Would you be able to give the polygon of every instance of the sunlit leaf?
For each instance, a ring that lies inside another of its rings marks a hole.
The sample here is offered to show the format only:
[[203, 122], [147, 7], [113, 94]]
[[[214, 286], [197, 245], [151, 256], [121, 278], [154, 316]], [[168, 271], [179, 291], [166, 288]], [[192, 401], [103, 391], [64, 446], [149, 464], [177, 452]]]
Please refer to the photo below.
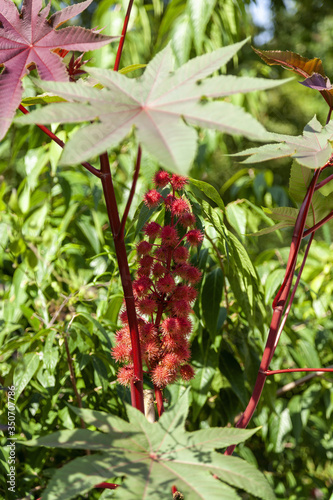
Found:
[[[234, 489], [239, 488], [264, 500], [274, 500], [274, 494], [262, 474], [253, 466], [238, 458], [223, 455], [214, 451], [214, 449], [241, 442], [252, 435], [257, 429], [246, 430], [233, 428], [211, 428], [187, 433], [184, 428], [185, 419], [188, 409], [188, 390], [174, 407], [164, 413], [158, 422], [151, 424], [141, 412], [132, 407], [126, 407], [130, 422], [124, 422], [119, 426], [120, 419], [111, 415], [107, 417], [91, 410], [77, 409], [76, 411], [84, 421], [87, 416], [87, 423], [98, 425], [102, 422], [104, 433], [84, 429], [63, 431], [25, 443], [31, 446], [49, 446], [100, 450], [105, 449], [103, 453], [78, 458], [56, 471], [42, 497], [49, 500], [61, 499], [66, 500], [87, 492], [98, 483], [116, 476], [124, 476], [124, 482], [115, 491], [115, 498], [120, 498], [124, 500], [151, 499], [155, 500], [165, 498], [174, 483], [181, 493], [192, 500], [221, 500], [235, 500], [239, 498]], [[125, 427], [128, 434], [127, 440], [124, 434]]]
[[20, 15], [14, 2], [10, 0], [0, 0], [0, 67], [5, 66], [0, 75], [0, 140], [4, 137], [10, 125], [16, 109], [20, 103], [23, 89], [20, 82], [30, 69], [35, 66], [41, 78], [49, 80], [68, 81], [68, 74], [60, 56], [53, 50], [60, 48], [68, 50], [88, 51], [104, 46], [115, 38], [101, 35], [97, 32], [79, 27], [73, 26], [59, 30], [55, 30], [68, 20], [79, 14], [91, 4], [93, 0], [88, 0], [65, 8], [48, 18], [51, 2], [42, 9], [42, 0], [24, 0]]
[[99, 120], [76, 132], [66, 146], [61, 161], [63, 165], [78, 163], [94, 156], [117, 144], [131, 131], [134, 125], [139, 142], [162, 164], [174, 170], [186, 173], [195, 157], [197, 144], [197, 132], [190, 125], [216, 129], [230, 134], [241, 135], [261, 141], [268, 138], [268, 134], [262, 125], [242, 109], [224, 101], [212, 102], [213, 98], [225, 96], [238, 92], [245, 92], [274, 87], [283, 82], [245, 77], [241, 78], [221, 76], [204, 79], [226, 64], [247, 41], [243, 41], [193, 59], [174, 71], [174, 58], [169, 45], [149, 63], [142, 77], [135, 79], [130, 79], [114, 71], [95, 68], [87, 68], [88, 72], [105, 87], [101, 90], [88, 88], [84, 85], [40, 82], [39, 86], [45, 90], [56, 93], [66, 99], [77, 102], [50, 105], [18, 120], [22, 123], [76, 122]]
[[315, 116], [305, 127], [302, 136], [291, 136], [273, 133], [269, 135], [271, 139], [278, 142], [278, 144], [270, 144], [250, 149], [237, 153], [231, 156], [249, 156], [243, 163], [255, 163], [289, 156], [295, 159], [299, 164], [309, 168], [314, 169], [324, 166], [330, 158], [332, 154], [333, 124], [330, 123], [323, 127], [318, 121]]

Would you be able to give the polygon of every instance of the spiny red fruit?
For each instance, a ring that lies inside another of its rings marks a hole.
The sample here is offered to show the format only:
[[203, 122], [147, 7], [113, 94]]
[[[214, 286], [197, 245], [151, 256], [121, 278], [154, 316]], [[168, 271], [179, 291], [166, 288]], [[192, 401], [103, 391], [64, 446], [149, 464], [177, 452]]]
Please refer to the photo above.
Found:
[[158, 191], [154, 190], [149, 190], [144, 197], [144, 201], [146, 205], [149, 208], [157, 207], [162, 197], [160, 193]]
[[179, 241], [177, 230], [173, 227], [169, 225], [162, 227], [161, 235], [162, 243], [163, 243], [170, 246], [176, 246]]
[[189, 212], [190, 208], [187, 201], [181, 198], [178, 198], [174, 200], [171, 206], [171, 213], [178, 216], [183, 214], [187, 212]]
[[182, 190], [184, 187], [188, 182], [187, 178], [176, 174], [173, 174], [171, 180], [171, 184], [173, 188], [177, 191]]
[[145, 234], [150, 238], [154, 239], [159, 236], [161, 230], [161, 226], [157, 223], [153, 221], [147, 224], [146, 225], [144, 229]]
[[195, 246], [197, 246], [202, 242], [203, 238], [203, 234], [200, 230], [196, 229], [195, 229], [188, 231], [188, 233], [186, 234], [186, 238], [189, 244]]
[[[188, 363], [190, 356], [190, 350], [188, 338], [192, 330], [192, 324], [188, 317], [192, 311], [191, 306], [198, 294], [192, 286], [201, 279], [201, 272], [189, 263], [190, 253], [189, 248], [200, 244], [203, 238], [202, 234], [195, 226], [195, 220], [189, 201], [178, 194], [188, 182], [186, 178], [175, 174], [171, 176], [167, 172], [159, 171], [154, 176], [155, 189], [148, 191], [143, 199], [148, 208], [160, 207], [168, 211], [167, 216], [168, 224], [162, 226], [154, 221], [147, 223], [143, 231], [146, 238], [137, 244], [138, 264], [137, 276], [133, 283], [133, 290], [137, 311], [142, 357], [154, 385], [162, 389], [180, 377], [187, 381], [194, 377], [194, 371]], [[134, 375], [132, 364], [132, 354], [129, 328], [126, 326], [116, 333], [116, 345], [112, 350], [112, 355], [117, 361], [127, 363], [119, 372], [118, 381], [125, 385], [131, 382]], [[166, 185], [170, 185], [170, 193], [162, 196], [158, 189], [165, 189]], [[127, 325], [127, 314], [123, 310], [120, 315], [123, 325]]]
[[191, 380], [194, 376], [194, 369], [188, 364], [186, 364], [181, 366], [179, 371], [180, 373], [181, 378], [186, 381], [187, 381]]
[[144, 240], [137, 245], [137, 253], [140, 255], [146, 255], [150, 252], [152, 247], [151, 243], [148, 242]]
[[157, 172], [154, 177], [154, 182], [157, 187], [161, 187], [162, 188], [166, 186], [170, 181], [170, 176], [168, 172], [162, 170], [158, 172]]

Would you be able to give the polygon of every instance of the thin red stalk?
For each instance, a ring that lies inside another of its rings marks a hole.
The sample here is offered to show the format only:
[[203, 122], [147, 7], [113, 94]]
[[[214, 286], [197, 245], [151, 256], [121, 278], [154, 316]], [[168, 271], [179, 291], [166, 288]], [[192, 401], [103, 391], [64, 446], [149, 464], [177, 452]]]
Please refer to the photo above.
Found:
[[[37, 128], [38, 127], [55, 142], [62, 148], [64, 148], [65, 144], [62, 140], [61, 140], [45, 126], [37, 124]], [[101, 172], [97, 169], [87, 162], [84, 162], [80, 164], [94, 175], [99, 178], [101, 177]], [[25, 114], [29, 114], [29, 112], [24, 106], [20, 104], [19, 107], [20, 111]]]
[[163, 396], [161, 389], [155, 386], [154, 385], [156, 403], [159, 417], [164, 413]]
[[113, 483], [102, 482], [94, 486], [94, 488], [114, 489], [118, 488], [120, 485]]
[[102, 175], [101, 178], [108, 215], [113, 236], [118, 264], [125, 300], [130, 331], [133, 355], [134, 375], [134, 379], [131, 385], [131, 391], [132, 405], [144, 413], [143, 390], [143, 375], [140, 342], [137, 318], [131, 278], [124, 239], [120, 234], [120, 221], [117, 203], [115, 195], [109, 161], [107, 152], [100, 156], [101, 171]]
[[134, 0], [130, 0], [125, 17], [121, 36], [116, 56], [114, 67], [114, 71], [118, 71], [119, 69], [120, 61], [124, 44], [127, 31], [128, 24], [130, 16], [133, 3]]
[[130, 192], [128, 199], [122, 218], [119, 232], [119, 236], [122, 238], [124, 235], [125, 226], [128, 215], [135, 192], [137, 182], [139, 174], [141, 162], [142, 151], [140, 146], [138, 146], [138, 150], [136, 163], [134, 172], [133, 177], [132, 184]]
[[290, 311], [294, 298], [296, 292], [298, 287], [303, 270], [306, 262], [311, 245], [314, 237], [314, 233], [313, 232], [308, 242], [301, 266], [295, 283], [287, 306], [283, 317], [278, 330], [274, 346], [275, 349], [277, 345], [282, 332]]
[[315, 191], [319, 189], [328, 183], [332, 180], [333, 180], [333, 174], [331, 174], [331, 175], [316, 185], [315, 190]]
[[[251, 419], [259, 401], [267, 377], [266, 373], [276, 348], [276, 339], [278, 335], [282, 316], [284, 309], [291, 287], [298, 254], [310, 205], [312, 200], [315, 185], [321, 170], [317, 169], [309, 186], [305, 197], [300, 209], [295, 225], [285, 276], [283, 283], [278, 292], [273, 302], [274, 309], [269, 332], [261, 362], [254, 388], [249, 402], [244, 412], [235, 426], [239, 428], [246, 428]], [[225, 453], [227, 455], [231, 455], [235, 448], [235, 444], [228, 447]]]
[[305, 231], [304, 230], [303, 237], [309, 236], [308, 235], [313, 233], [325, 224], [325, 223], [333, 218], [333, 211], [325, 217], [320, 221], [312, 227]]
[[282, 290], [288, 285], [288, 280], [290, 283], [290, 276], [292, 277], [295, 269], [297, 257], [301, 243], [305, 226], [306, 220], [314, 191], [316, 183], [322, 169], [317, 169], [308, 188], [306, 195], [302, 204], [296, 221], [293, 235], [290, 250], [285, 277], [285, 278], [273, 302], [273, 309], [277, 306], [281, 299]]
[[[122, 222], [120, 222], [117, 204], [115, 197], [107, 152], [100, 156], [101, 170], [105, 175], [102, 179], [104, 194], [106, 200], [108, 213], [114, 240], [119, 270], [122, 282], [130, 331], [133, 356], [134, 374], [134, 379], [131, 383], [131, 401], [133, 406], [144, 413], [143, 384], [143, 374], [139, 332], [131, 278], [128, 263], [126, 249], [123, 236], [125, 224], [132, 199], [128, 200], [122, 220]], [[114, 71], [118, 71], [131, 11], [133, 4], [133, 0], [130, 0], [128, 6], [125, 17], [122, 32], [116, 56], [114, 67]], [[139, 172], [141, 157], [141, 148], [138, 152], [138, 157], [134, 177]], [[130, 196], [133, 190], [132, 198], [133, 199], [136, 182], [133, 177], [133, 181]]]
[[295, 369], [291, 369], [271, 370], [267, 370], [264, 375], [268, 376], [283, 373], [302, 372], [333, 372], [333, 368], [299, 368]]

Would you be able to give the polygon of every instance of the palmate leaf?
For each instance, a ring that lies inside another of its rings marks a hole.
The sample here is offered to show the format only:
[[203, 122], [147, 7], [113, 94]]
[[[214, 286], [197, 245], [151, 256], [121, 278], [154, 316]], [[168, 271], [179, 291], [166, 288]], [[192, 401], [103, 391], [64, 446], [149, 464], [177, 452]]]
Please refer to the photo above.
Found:
[[[291, 170], [289, 185], [289, 195], [296, 203], [301, 204], [307, 191], [309, 185], [314, 174], [311, 169], [303, 166], [294, 161]], [[279, 207], [271, 209], [264, 209], [265, 213], [273, 220], [279, 222], [275, 225], [267, 228], [265, 228], [253, 234], [257, 236], [267, 234], [279, 229], [294, 226], [298, 215], [298, 209], [290, 207]], [[309, 228], [329, 214], [333, 207], [333, 201], [332, 197], [326, 197], [317, 190], [313, 195], [306, 220], [305, 229]]]
[[54, 93], [72, 102], [49, 105], [19, 119], [20, 123], [36, 123], [98, 121], [79, 130], [66, 145], [61, 161], [63, 165], [79, 163], [105, 151], [109, 147], [116, 145], [135, 127], [138, 139], [162, 164], [174, 170], [186, 173], [196, 153], [197, 132], [190, 125], [216, 129], [226, 133], [243, 135], [256, 140], [267, 140], [268, 134], [264, 127], [242, 109], [224, 101], [212, 101], [212, 99], [238, 93], [270, 88], [283, 83], [279, 81], [251, 78], [239, 78], [231, 76], [222, 76], [204, 79], [228, 62], [247, 40], [245, 40], [191, 60], [175, 71], [171, 47], [167, 46], [148, 64], [142, 78], [131, 79], [110, 70], [94, 68], [86, 70], [105, 87], [101, 92], [83, 85], [46, 82], [40, 82], [39, 86], [44, 90]]
[[40, 77], [47, 80], [68, 81], [69, 77], [60, 56], [52, 51], [58, 48], [69, 50], [87, 51], [104, 46], [115, 38], [101, 35], [94, 31], [74, 26], [55, 31], [58, 27], [71, 18], [79, 14], [91, 4], [93, 0], [87, 0], [77, 4], [67, 7], [48, 18], [51, 5], [50, 1], [42, 10], [42, 0], [24, 0], [20, 15], [13, 0], [0, 0], [0, 68], [4, 67], [0, 77], [0, 140], [4, 137], [10, 125], [16, 109], [20, 103], [22, 95], [21, 79], [26, 75], [32, 65], [36, 65]]
[[315, 116], [305, 127], [302, 136], [291, 136], [280, 134], [270, 133], [270, 139], [278, 142], [278, 144], [270, 144], [255, 148], [251, 148], [231, 156], [249, 156], [243, 163], [255, 163], [289, 156], [295, 159], [299, 164], [309, 168], [314, 169], [324, 166], [330, 158], [332, 154], [333, 124], [330, 123], [323, 127], [318, 121]]
[[274, 495], [263, 475], [251, 465], [240, 459], [223, 455], [214, 451], [214, 449], [241, 442], [252, 435], [257, 429], [243, 430], [232, 428], [214, 428], [191, 432], [185, 432], [184, 425], [188, 410], [188, 390], [172, 409], [166, 411], [157, 423], [152, 424], [137, 410], [128, 406], [127, 411], [130, 422], [125, 422], [116, 417], [95, 411], [80, 409], [75, 410], [78, 415], [90, 425], [102, 425], [104, 433], [82, 429], [75, 431], [62, 431], [25, 443], [31, 446], [47, 446], [89, 449], [95, 450], [104, 448], [104, 452], [78, 458], [67, 464], [55, 473], [42, 497], [48, 500], [66, 500], [87, 492], [98, 483], [120, 476], [125, 477], [121, 486], [115, 490], [115, 498], [126, 500], [148, 499], [157, 500], [172, 498], [171, 486], [175, 485], [190, 500], [216, 499], [235, 500], [239, 498], [233, 487], [242, 489], [264, 500], [274, 500]]

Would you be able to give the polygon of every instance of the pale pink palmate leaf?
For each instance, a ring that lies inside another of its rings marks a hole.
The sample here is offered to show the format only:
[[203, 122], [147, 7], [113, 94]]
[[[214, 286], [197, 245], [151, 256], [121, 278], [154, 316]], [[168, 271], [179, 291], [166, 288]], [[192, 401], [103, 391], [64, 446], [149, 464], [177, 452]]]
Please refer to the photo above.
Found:
[[59, 26], [73, 17], [79, 14], [91, 4], [92, 0], [88, 0], [65, 8], [49, 17], [51, 2], [42, 10], [42, 0], [25, 0], [20, 14], [12, 0], [0, 0], [0, 70], [3, 69], [0, 75], [0, 140], [4, 137], [11, 123], [16, 109], [20, 103], [22, 95], [21, 79], [28, 73], [29, 67], [36, 65], [39, 75], [43, 79], [57, 81], [69, 81], [65, 65], [59, 55], [51, 51], [57, 48], [69, 50], [86, 51], [102, 47], [117, 37], [102, 36], [94, 31], [78, 27], [69, 27], [56, 31]]
[[147, 66], [143, 75], [138, 78], [129, 78], [114, 71], [95, 68], [87, 68], [87, 72], [105, 87], [101, 90], [87, 86], [80, 83], [36, 82], [42, 89], [62, 97], [71, 102], [52, 104], [35, 111], [19, 119], [20, 123], [90, 122], [88, 126], [80, 129], [66, 145], [61, 161], [63, 165], [80, 163], [99, 154], [123, 140], [134, 127], [137, 138], [141, 145], [163, 165], [183, 175], [187, 173], [196, 154], [198, 133], [193, 127], [211, 128], [234, 135], [244, 135], [252, 139], [264, 141], [270, 136], [261, 124], [241, 108], [221, 98], [235, 94], [270, 88], [280, 85], [282, 81], [223, 75], [206, 78], [226, 64], [244, 44], [247, 40], [221, 48], [191, 60], [176, 70], [170, 45], [157, 54]]

